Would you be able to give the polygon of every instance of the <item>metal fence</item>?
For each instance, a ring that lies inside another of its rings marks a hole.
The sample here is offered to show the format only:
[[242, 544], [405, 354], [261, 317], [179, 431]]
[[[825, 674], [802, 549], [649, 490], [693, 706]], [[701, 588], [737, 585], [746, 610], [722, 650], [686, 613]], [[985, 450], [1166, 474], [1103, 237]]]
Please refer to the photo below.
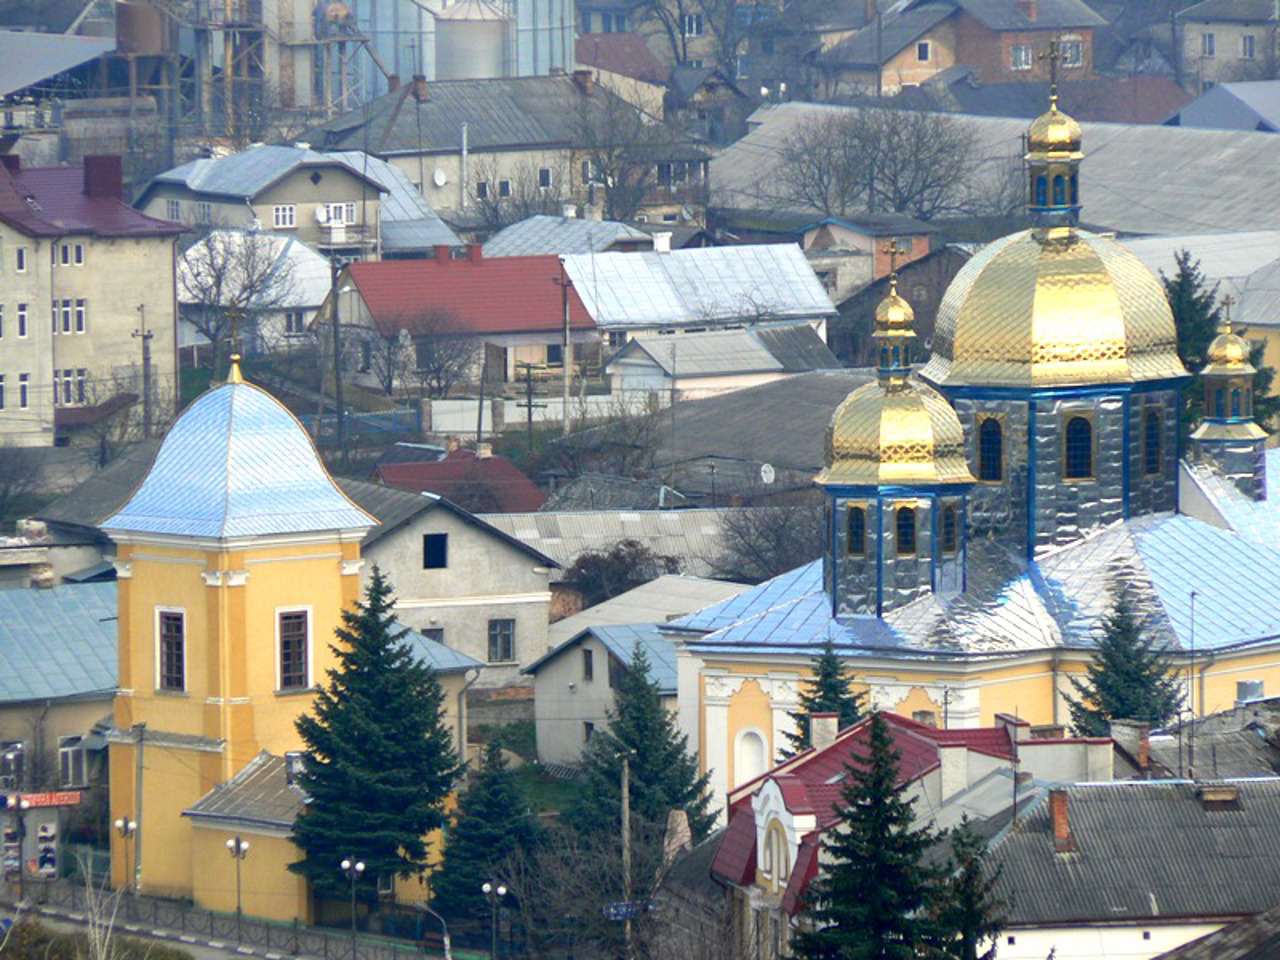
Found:
[[[113, 912], [116, 928], [133, 926], [197, 937], [223, 944], [238, 944], [288, 956], [342, 960], [416, 960], [437, 954], [442, 944], [440, 933], [421, 925], [412, 940], [392, 940], [306, 926], [298, 922], [278, 923], [207, 910], [177, 901], [141, 896], [137, 897], [106, 892], [105, 911]], [[84, 881], [26, 878], [21, 894], [29, 906], [46, 907], [69, 913], [88, 914], [89, 898]], [[13, 906], [21, 896], [16, 879], [8, 878], [0, 886], [0, 899]]]

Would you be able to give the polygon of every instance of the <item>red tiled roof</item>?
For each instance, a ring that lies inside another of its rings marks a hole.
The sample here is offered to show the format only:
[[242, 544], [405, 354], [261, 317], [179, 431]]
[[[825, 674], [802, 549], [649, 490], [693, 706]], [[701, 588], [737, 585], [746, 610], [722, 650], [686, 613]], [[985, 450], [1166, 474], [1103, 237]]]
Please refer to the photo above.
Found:
[[[350, 264], [349, 273], [382, 336], [393, 336], [420, 317], [442, 309], [454, 315], [460, 333], [487, 334], [530, 332], [554, 332], [564, 330], [562, 290], [556, 281], [562, 274], [558, 256], [550, 255], [484, 259], [477, 248], [471, 248], [466, 259], [455, 259], [442, 249], [434, 260], [396, 260]], [[595, 329], [594, 322], [575, 290], [569, 289], [570, 324], [572, 329]]]
[[712, 873], [733, 884], [744, 885], [753, 882], [755, 877], [756, 855], [756, 833], [754, 812], [749, 804], [732, 812], [729, 824], [721, 840], [711, 867]]
[[492, 496], [496, 505], [491, 512], [533, 512], [538, 510], [546, 500], [545, 494], [507, 458], [501, 456], [477, 457], [473, 451], [457, 450], [440, 461], [387, 464], [376, 467], [375, 474], [387, 485], [416, 492], [426, 491], [453, 501], [474, 502], [474, 488], [483, 486]]
[[135, 210], [116, 196], [90, 196], [85, 191], [85, 172], [83, 167], [67, 167], [20, 169], [16, 173], [6, 165], [0, 168], [0, 218], [30, 236], [59, 236], [69, 234], [92, 234], [106, 236], [153, 236], [176, 235], [185, 229], [182, 225], [149, 217]]
[[600, 69], [649, 83], [661, 86], [666, 84], [671, 72], [638, 33], [596, 33], [581, 35], [576, 42], [576, 57], [579, 64]]
[[820, 842], [818, 833], [810, 833], [802, 839], [781, 903], [782, 908], [790, 915], [794, 915], [799, 907], [805, 890], [809, 884], [818, 873]]

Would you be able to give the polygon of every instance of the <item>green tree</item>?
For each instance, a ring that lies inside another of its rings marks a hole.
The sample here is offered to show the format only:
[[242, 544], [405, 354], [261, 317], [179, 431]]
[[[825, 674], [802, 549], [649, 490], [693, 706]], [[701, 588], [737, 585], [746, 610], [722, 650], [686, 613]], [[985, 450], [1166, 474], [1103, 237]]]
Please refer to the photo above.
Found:
[[800, 710], [789, 715], [796, 724], [796, 732], [786, 732], [790, 747], [779, 752], [786, 758], [811, 747], [810, 714], [823, 712], [836, 713], [838, 729], [844, 729], [862, 718], [864, 707], [865, 694], [851, 690], [852, 674], [846, 671], [843, 661], [835, 651], [832, 641], [828, 639], [819, 655], [813, 659], [813, 677], [805, 682], [805, 688], [799, 696]]
[[1175, 324], [1178, 354], [1183, 364], [1194, 376], [1183, 386], [1181, 419], [1183, 435], [1187, 437], [1203, 415], [1203, 387], [1198, 373], [1205, 366], [1207, 348], [1214, 337], [1221, 319], [1221, 309], [1217, 301], [1218, 284], [1208, 284], [1198, 262], [1185, 248], [1175, 254], [1176, 270], [1172, 277], [1161, 275]]
[[622, 673], [607, 730], [595, 731], [584, 754], [582, 775], [576, 799], [566, 812], [565, 821], [575, 830], [582, 833], [605, 832], [616, 835], [620, 829], [622, 754], [630, 756], [630, 799], [633, 822], [664, 825], [671, 809], [685, 809], [695, 844], [704, 838], [713, 824], [714, 815], [708, 810], [710, 799], [706, 791], [709, 775], [698, 776], [696, 758], [688, 752], [687, 737], [679, 733], [673, 714], [663, 705], [659, 687], [652, 674], [645, 648], [637, 645], [630, 666]]
[[518, 782], [506, 764], [501, 747], [494, 741], [486, 746], [482, 764], [467, 788], [460, 796], [452, 830], [445, 848], [442, 869], [432, 877], [433, 905], [449, 917], [480, 919], [488, 917], [488, 905], [477, 892], [485, 881], [493, 879], [505, 860], [518, 850], [531, 850], [540, 842], [543, 832]]
[[1112, 719], [1133, 719], [1160, 726], [1178, 714], [1182, 701], [1178, 679], [1167, 652], [1145, 635], [1136, 612], [1125, 591], [1116, 596], [1112, 610], [1103, 623], [1103, 631], [1083, 680], [1071, 678], [1071, 683], [1080, 699], [1067, 698], [1076, 734], [1084, 736], [1106, 736]]
[[[314, 715], [303, 715], [295, 723], [306, 747], [301, 785], [310, 800], [294, 824], [291, 838], [304, 854], [290, 869], [307, 877], [317, 894], [343, 894], [347, 886], [338, 864], [350, 855], [367, 864], [367, 876], [421, 874], [427, 863], [426, 835], [444, 824], [442, 808], [460, 769], [451, 734], [444, 722], [444, 694], [432, 670], [414, 656], [395, 623], [390, 585], [375, 565], [364, 599], [342, 614], [343, 624], [336, 632], [339, 643], [331, 646], [339, 664], [328, 672], [328, 685], [317, 694]], [[371, 882], [363, 885], [370, 898], [376, 886]]]
[[870, 720], [867, 752], [856, 757], [857, 764], [848, 766], [837, 807], [841, 822], [837, 828], [825, 830], [822, 842], [823, 870], [810, 885], [803, 909], [813, 925], [796, 936], [795, 955], [808, 960], [905, 960], [917, 957], [934, 937], [934, 922], [930, 916], [941, 872], [925, 863], [925, 853], [937, 838], [929, 828], [914, 826], [912, 804], [905, 782], [899, 782], [899, 757], [883, 714], [873, 713]]
[[[1253, 419], [1266, 429], [1271, 430], [1275, 424], [1277, 413], [1280, 413], [1280, 396], [1273, 395], [1272, 388], [1276, 372], [1274, 368], [1264, 365], [1266, 342], [1254, 340], [1251, 344], [1250, 363], [1257, 369], [1253, 382]], [[1247, 330], [1240, 330], [1241, 336], [1247, 336]]]
[[[994, 893], [1001, 874], [1000, 866], [990, 868], [987, 862], [987, 848], [984, 839], [975, 833], [966, 813], [950, 834], [951, 856], [948, 875], [941, 890], [936, 915], [941, 938], [940, 949], [943, 955], [958, 960], [990, 960], [996, 956], [995, 940], [1004, 926], [1003, 903]], [[990, 943], [989, 949], [978, 953], [984, 943]]]

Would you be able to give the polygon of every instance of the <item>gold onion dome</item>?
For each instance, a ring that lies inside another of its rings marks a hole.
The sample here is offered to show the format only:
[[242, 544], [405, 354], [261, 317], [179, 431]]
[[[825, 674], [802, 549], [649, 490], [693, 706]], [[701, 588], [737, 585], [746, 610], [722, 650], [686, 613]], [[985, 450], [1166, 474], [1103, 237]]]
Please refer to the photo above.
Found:
[[1135, 257], [1111, 239], [1069, 227], [1059, 236], [1047, 237], [1043, 231], [1028, 230], [996, 240], [970, 259], [951, 282], [937, 313], [931, 356], [921, 375], [936, 386], [966, 385], [1028, 387], [1137, 382], [1187, 376], [1178, 356], [1173, 317], [1158, 279]]
[[890, 277], [890, 291], [877, 306], [874, 318], [874, 326], [877, 331], [896, 334], [914, 337], [914, 311], [908, 302], [897, 293], [896, 277]]
[[1251, 347], [1248, 341], [1232, 331], [1229, 319], [1219, 327], [1219, 332], [1209, 345], [1206, 352], [1207, 365], [1201, 371], [1201, 375], [1254, 375], [1257, 369], [1250, 362]]
[[1074, 118], [1058, 109], [1055, 95], [1051, 103], [1050, 109], [1035, 119], [1028, 129], [1028, 152], [1032, 154], [1080, 154], [1082, 143], [1082, 130], [1079, 124]]

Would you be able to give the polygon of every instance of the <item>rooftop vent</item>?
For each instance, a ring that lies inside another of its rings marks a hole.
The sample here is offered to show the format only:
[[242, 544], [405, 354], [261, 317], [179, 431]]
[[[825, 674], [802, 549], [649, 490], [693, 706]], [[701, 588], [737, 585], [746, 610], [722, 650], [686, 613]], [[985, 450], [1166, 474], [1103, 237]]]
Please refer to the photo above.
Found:
[[1197, 786], [1196, 794], [1204, 811], [1238, 810], [1241, 806], [1239, 788], [1236, 784], [1220, 783], [1204, 783]]

